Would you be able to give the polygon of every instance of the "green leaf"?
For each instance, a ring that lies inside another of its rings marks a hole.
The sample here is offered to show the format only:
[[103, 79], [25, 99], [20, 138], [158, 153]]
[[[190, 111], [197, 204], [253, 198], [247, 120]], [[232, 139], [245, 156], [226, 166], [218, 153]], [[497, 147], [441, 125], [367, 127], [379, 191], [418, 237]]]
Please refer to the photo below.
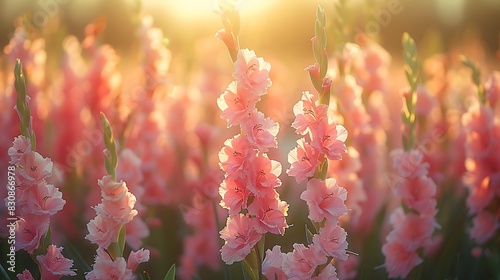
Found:
[[51, 230], [50, 225], [47, 229], [46, 233], [45, 233], [42, 245], [43, 246], [42, 249], [43, 255], [46, 255], [48, 250], [48, 247], [51, 243]]
[[241, 263], [242, 267], [243, 275], [245, 280], [256, 280], [257, 278], [254, 273], [250, 265], [245, 258]]
[[174, 280], [175, 278], [176, 269], [175, 264], [172, 264], [164, 278], [164, 280]]
[[308, 228], [306, 223], [305, 226], [305, 230], [306, 240], [308, 244], [311, 244], [313, 239], [313, 234]]
[[117, 241], [119, 250], [120, 250], [120, 256], [123, 256], [124, 248], [125, 248], [126, 238], [126, 230], [125, 225], [122, 225], [119, 232]]
[[84, 259], [71, 243], [67, 243], [67, 249], [69, 250], [73, 260], [75, 261], [75, 265], [81, 269], [78, 270], [84, 272], [82, 273], [89, 272], [93, 269], [86, 263], [86, 262]]
[[3, 266], [4, 265], [0, 265], [0, 275], [2, 275], [2, 279], [11, 279], [8, 274], [5, 270]]

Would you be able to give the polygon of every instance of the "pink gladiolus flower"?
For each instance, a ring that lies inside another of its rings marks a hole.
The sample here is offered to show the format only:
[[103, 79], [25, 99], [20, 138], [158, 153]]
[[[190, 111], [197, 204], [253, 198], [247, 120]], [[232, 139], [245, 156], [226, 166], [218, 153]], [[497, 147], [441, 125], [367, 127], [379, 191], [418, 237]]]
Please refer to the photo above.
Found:
[[52, 172], [53, 164], [50, 158], [44, 158], [37, 152], [31, 151], [27, 151], [18, 163], [23, 167], [19, 171], [19, 173], [30, 185], [51, 176]]
[[419, 150], [413, 150], [405, 152], [401, 149], [398, 149], [391, 152], [391, 156], [393, 161], [393, 166], [397, 171], [399, 175], [405, 178], [415, 178], [427, 174], [429, 166], [428, 163], [423, 162], [423, 153]]
[[34, 280], [34, 279], [30, 271], [26, 269], [21, 273], [16, 275], [18, 280]]
[[150, 254], [149, 250], [145, 249], [141, 249], [137, 251], [132, 251], [129, 255], [129, 256], [127, 260], [127, 268], [134, 272], [137, 268], [140, 263], [148, 262], [150, 258]]
[[245, 131], [245, 135], [248, 141], [253, 148], [258, 150], [262, 152], [267, 152], [271, 148], [277, 148], [277, 143], [276, 136], [279, 130], [279, 124], [275, 122], [269, 118], [265, 118], [263, 112], [253, 111], [250, 114], [241, 125], [242, 130]]
[[469, 208], [469, 214], [475, 214], [481, 211], [487, 207], [489, 203], [493, 200], [495, 196], [495, 192], [492, 188], [493, 184], [490, 184], [490, 177], [486, 177], [481, 181], [480, 185], [472, 187], [466, 201]]
[[402, 243], [395, 239], [389, 239], [387, 243], [382, 246], [382, 251], [385, 256], [385, 264], [390, 278], [394, 278], [399, 277], [405, 278], [410, 272], [413, 268], [420, 264], [423, 260], [418, 256], [417, 252], [410, 250]]
[[282, 266], [283, 270], [289, 279], [294, 279], [298, 280], [303, 279], [311, 279], [313, 273], [317, 266], [325, 263], [327, 260], [326, 256], [314, 244], [310, 244], [309, 247], [306, 247], [302, 244], [297, 244], [297, 243], [293, 245], [294, 249], [292, 252], [286, 254], [284, 257]]
[[346, 239], [347, 238], [347, 234], [345, 230], [337, 224], [327, 222], [324, 227], [320, 229], [319, 234], [315, 234], [313, 237], [313, 243], [319, 248], [324, 251], [326, 255], [342, 260], [347, 260], [348, 256], [346, 251], [348, 246]]
[[108, 175], [107, 175], [97, 181], [101, 189], [101, 194], [103, 198], [103, 199], [111, 201], [117, 201], [123, 199], [128, 191], [128, 189], [124, 181], [116, 182], [113, 180], [112, 176]]
[[89, 232], [85, 238], [93, 243], [98, 244], [99, 247], [106, 248], [113, 242], [117, 242], [116, 241], [121, 224], [113, 219], [107, 219], [99, 215], [97, 215], [94, 219], [90, 220], [88, 224], [87, 223], [87, 228]]
[[355, 108], [356, 103], [352, 101], [361, 100], [361, 96], [363, 91], [363, 87], [358, 86], [354, 77], [350, 75], [344, 75], [335, 80], [332, 90], [339, 99], [340, 109], [348, 114], [353, 112]]
[[[144, 178], [141, 169], [141, 159], [130, 149], [127, 148], [120, 152], [118, 160], [119, 163], [117, 167], [116, 174], [117, 178], [123, 181], [128, 183], [129, 186], [135, 186], [141, 184]], [[137, 194], [134, 189], [134, 193]]]
[[251, 148], [246, 138], [242, 135], [238, 135], [233, 138], [225, 141], [224, 146], [219, 153], [219, 157], [221, 168], [230, 175], [240, 174], [244, 169], [244, 164], [246, 159], [250, 153]]
[[123, 257], [117, 257], [114, 261], [106, 254], [102, 248], [97, 249], [97, 256], [96, 256], [92, 271], [85, 275], [85, 279], [88, 280], [114, 279], [125, 280], [130, 280], [134, 279], [133, 273], [131, 269], [127, 268], [127, 263]]
[[38, 215], [42, 215], [46, 214], [53, 215], [62, 209], [66, 202], [62, 197], [62, 193], [56, 188], [52, 184], [47, 184], [44, 180], [40, 181], [35, 185], [26, 190], [26, 211]]
[[101, 203], [94, 208], [97, 214], [107, 219], [113, 219], [121, 224], [125, 224], [131, 221], [138, 213], [134, 206], [136, 202], [136, 198], [131, 192], [126, 192], [125, 196], [120, 199], [116, 201], [103, 199]]
[[485, 89], [486, 97], [490, 104], [492, 108], [495, 108], [496, 104], [500, 98], [500, 72], [496, 71], [492, 73], [491, 73], [485, 85]]
[[478, 215], [474, 217], [473, 221], [473, 225], [470, 233], [471, 237], [479, 244], [483, 244], [491, 238], [500, 226], [499, 227], [498, 216], [495, 215], [487, 211], [481, 211]]
[[307, 188], [300, 196], [302, 200], [306, 201], [309, 208], [309, 214], [308, 218], [316, 222], [320, 222], [325, 218], [329, 221], [334, 222], [342, 215], [347, 214], [347, 209], [344, 203], [347, 197], [347, 192], [344, 188], [337, 185], [336, 180], [332, 178], [329, 178], [324, 181], [319, 179], [312, 179], [308, 181]]
[[220, 237], [226, 241], [221, 250], [222, 256], [222, 260], [227, 264], [231, 264], [235, 262], [243, 260], [250, 252], [252, 247], [261, 239], [262, 235], [255, 230], [256, 220], [242, 214], [240, 214], [233, 217], [228, 217], [226, 227], [220, 231]]
[[248, 190], [257, 196], [264, 196], [268, 195], [274, 196], [274, 188], [281, 186], [281, 182], [278, 177], [281, 173], [281, 164], [274, 160], [269, 159], [266, 154], [259, 153], [251, 162], [252, 166], [248, 169], [248, 184], [247, 186]]
[[248, 212], [251, 216], [255, 216], [256, 220], [258, 221], [256, 229], [259, 233], [263, 233], [269, 232], [275, 234], [279, 234], [284, 235], [285, 229], [289, 227], [286, 222], [286, 218], [288, 209], [288, 204], [284, 201], [280, 201], [277, 194], [276, 197], [255, 197], [252, 203], [248, 208]]
[[287, 175], [295, 177], [298, 184], [309, 177], [312, 177], [317, 167], [320, 163], [320, 154], [318, 150], [306, 142], [304, 138], [302, 138], [297, 141], [297, 147], [292, 150], [288, 155], [288, 161], [291, 165], [290, 169], [287, 170]]
[[268, 87], [271, 86], [271, 81], [269, 77], [269, 72], [271, 67], [270, 63], [266, 62], [260, 57], [256, 57], [254, 50], [242, 49], [238, 52], [236, 63], [235, 61], [234, 65], [235, 71], [232, 76], [237, 80], [239, 84], [247, 89], [252, 91], [259, 95], [265, 94]]
[[416, 92], [417, 96], [417, 102], [415, 106], [415, 111], [417, 115], [424, 116], [428, 115], [432, 110], [436, 104], [436, 99], [431, 93], [427, 87], [423, 85], [419, 85]]
[[11, 159], [9, 163], [14, 165], [19, 163], [22, 158], [27, 152], [31, 152], [31, 144], [29, 139], [24, 136], [20, 135], [20, 136], [16, 137], [13, 142], [13, 146], [8, 149], [8, 155], [9, 155]]
[[19, 220], [16, 221], [16, 250], [23, 249], [32, 255], [33, 251], [39, 247], [41, 237], [45, 234], [49, 226], [50, 215], [36, 215], [32, 214], [24, 213]]
[[312, 280], [337, 280], [337, 274], [336, 269], [333, 265], [329, 264], [321, 271], [321, 273], [317, 276], [312, 278]]
[[255, 105], [259, 98], [259, 97], [248, 90], [238, 86], [237, 82], [233, 81], [228, 87], [224, 93], [217, 99], [218, 106], [222, 112], [221, 114], [221, 118], [226, 119], [228, 127], [241, 124], [243, 119], [249, 116], [250, 113], [255, 109]]
[[73, 276], [77, 274], [71, 268], [73, 265], [73, 260], [70, 260], [64, 257], [61, 252], [63, 248], [62, 247], [58, 248], [54, 245], [49, 245], [46, 255], [39, 255], [35, 257], [40, 265], [42, 274], [42, 279], [47, 280], [57, 280], [65, 276]]
[[396, 194], [401, 197], [404, 202], [411, 208], [417, 210], [421, 214], [432, 216], [434, 216], [436, 212], [436, 201], [434, 197], [436, 193], [436, 186], [434, 182], [429, 177], [425, 176], [421, 176], [416, 178], [411, 179], [407, 179], [397, 182], [395, 186], [396, 190]]
[[262, 263], [262, 274], [268, 279], [274, 279], [283, 280], [287, 279], [286, 275], [282, 269], [282, 265], [285, 254], [281, 253], [281, 246], [276, 245], [271, 249], [273, 250], [267, 249], [265, 257]]
[[433, 217], [433, 216], [418, 215], [410, 213], [409, 214], [405, 214], [402, 208], [397, 208], [391, 215], [391, 223], [396, 228], [388, 235], [387, 240], [396, 239], [410, 251], [417, 251], [418, 248], [424, 247], [430, 244], [433, 231], [437, 225]]
[[241, 211], [242, 209], [246, 208], [247, 201], [249, 194], [248, 190], [243, 179], [239, 178], [232, 179], [228, 177], [221, 184], [219, 189], [219, 193], [222, 198], [220, 205], [224, 208], [229, 209], [229, 215], [235, 215]]
[[311, 131], [311, 127], [315, 127], [319, 122], [326, 118], [327, 106], [322, 104], [317, 104], [317, 96], [307, 91], [303, 93], [301, 100], [294, 105], [293, 111], [296, 117], [294, 122], [292, 123], [292, 127], [296, 129], [296, 133], [304, 135]]
[[312, 133], [313, 140], [312, 145], [316, 148], [323, 151], [324, 154], [331, 160], [341, 160], [342, 158], [341, 154], [348, 152], [345, 143], [348, 133], [344, 126], [331, 123], [328, 120], [324, 119]]

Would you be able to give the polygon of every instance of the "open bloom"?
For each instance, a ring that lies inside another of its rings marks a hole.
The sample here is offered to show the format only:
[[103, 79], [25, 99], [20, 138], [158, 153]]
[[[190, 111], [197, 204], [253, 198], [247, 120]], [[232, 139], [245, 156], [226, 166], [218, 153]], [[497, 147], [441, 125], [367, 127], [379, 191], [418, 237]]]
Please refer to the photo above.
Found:
[[121, 199], [125, 196], [128, 191], [128, 189], [125, 183], [126, 182], [121, 181], [119, 182], [115, 182], [112, 176], [108, 175], [107, 175], [97, 181], [101, 189], [101, 193], [102, 197], [106, 200], [113, 201], [117, 201]]
[[77, 274], [71, 268], [73, 265], [73, 260], [70, 260], [64, 257], [61, 252], [63, 248], [62, 247], [58, 248], [54, 245], [50, 245], [47, 250], [47, 254], [42, 256], [43, 255], [38, 255], [36, 258], [41, 268], [42, 275], [42, 279], [47, 280], [57, 280], [65, 276], [73, 276]]
[[264, 61], [263, 58], [256, 56], [254, 50], [242, 49], [238, 53], [236, 63], [235, 61], [234, 66], [235, 70], [233, 76], [241, 85], [241, 86], [254, 92], [259, 95], [265, 94], [267, 88], [271, 85], [271, 81], [269, 77], [269, 72], [271, 67], [270, 63]]
[[234, 215], [238, 213], [243, 209], [246, 208], [249, 192], [246, 187], [245, 182], [242, 178], [238, 178], [232, 179], [228, 177], [221, 184], [219, 189], [219, 193], [222, 198], [220, 205], [224, 208], [229, 209], [229, 215]]
[[325, 119], [319, 123], [316, 129], [312, 131], [312, 145], [323, 152], [330, 160], [341, 160], [342, 158], [341, 154], [347, 152], [346, 146], [344, 142], [346, 141], [348, 133], [344, 126], [335, 124]]
[[52, 172], [53, 164], [50, 158], [44, 158], [37, 152], [31, 151], [27, 151], [18, 163], [23, 167], [19, 171], [19, 173], [30, 185], [51, 176]]
[[288, 161], [291, 165], [290, 169], [287, 170], [287, 174], [294, 177], [298, 183], [302, 182], [304, 180], [313, 175], [317, 167], [320, 163], [320, 153], [317, 149], [306, 142], [304, 138], [302, 138], [297, 141], [297, 147], [290, 151], [288, 155]]
[[112, 242], [116, 242], [118, 234], [121, 224], [113, 219], [107, 219], [99, 215], [97, 215], [94, 219], [90, 220], [88, 224], [87, 223], [87, 228], [89, 232], [85, 238], [93, 243], [100, 245], [98, 247], [107, 248]]
[[102, 248], [98, 248], [97, 253], [93, 267], [93, 270], [86, 274], [85, 279], [88, 280], [113, 279], [128, 280], [134, 280], [132, 270], [127, 267], [127, 263], [123, 257], [117, 257], [114, 261], [106, 254]]
[[250, 153], [251, 148], [244, 135], [239, 134], [233, 138], [225, 141], [224, 146], [219, 153], [220, 166], [228, 175], [233, 176], [236, 174], [241, 174], [243, 171], [245, 162]]
[[266, 154], [258, 153], [251, 161], [251, 165], [248, 171], [248, 184], [247, 186], [250, 191], [257, 196], [274, 196], [274, 188], [278, 187], [282, 184], [278, 177], [281, 173], [281, 164], [277, 161], [269, 159]]
[[335, 179], [329, 178], [324, 181], [315, 178], [308, 181], [307, 188], [300, 196], [302, 200], [306, 201], [309, 208], [309, 219], [310, 219], [316, 222], [320, 222], [325, 218], [329, 221], [333, 222], [337, 221], [340, 216], [347, 213], [347, 209], [344, 202], [347, 198], [347, 191], [342, 187], [338, 186]]
[[279, 124], [275, 122], [269, 118], [265, 118], [263, 113], [256, 111], [252, 111], [247, 118], [245, 118], [241, 125], [242, 130], [244, 131], [248, 142], [254, 148], [258, 150], [263, 152], [267, 152], [271, 148], [276, 148], [277, 146], [276, 136], [279, 130]]
[[347, 234], [345, 230], [337, 224], [327, 222], [324, 227], [320, 229], [319, 234], [313, 235], [313, 243], [317, 245], [320, 249], [324, 251], [326, 255], [342, 260], [347, 260], [348, 256], [346, 251], [348, 244], [346, 240]]
[[101, 203], [95, 207], [96, 214], [103, 216], [104, 218], [117, 220], [116, 221], [121, 224], [125, 224], [131, 221], [138, 213], [134, 206], [136, 202], [136, 198], [131, 192], [126, 192], [125, 196], [120, 199], [115, 201], [103, 199]]
[[269, 232], [275, 234], [279, 234], [284, 235], [285, 230], [288, 226], [286, 222], [286, 218], [288, 209], [288, 204], [284, 201], [280, 201], [278, 194], [274, 197], [255, 197], [252, 203], [248, 208], [249, 215], [255, 216], [257, 221], [256, 226], [256, 230], [261, 233]]
[[283, 272], [282, 267], [283, 260], [285, 255], [281, 251], [281, 246], [275, 245], [272, 250], [268, 249], [266, 252], [265, 257], [262, 263], [262, 274], [268, 279], [274, 279], [283, 280], [287, 279], [286, 274]]
[[11, 159], [9, 163], [14, 165], [20, 162], [21, 158], [25, 155], [24, 154], [31, 151], [31, 144], [29, 139], [24, 136], [20, 135], [21, 136], [16, 137], [13, 142], [13, 146], [8, 149], [8, 155], [9, 155]]
[[145, 262], [149, 261], [150, 255], [150, 251], [146, 249], [141, 249], [137, 251], [132, 251], [129, 255], [128, 259], [127, 260], [127, 268], [134, 272], [137, 268], [139, 264]]
[[57, 188], [50, 184], [47, 184], [45, 180], [39, 182], [35, 185], [26, 190], [25, 198], [26, 200], [26, 211], [38, 215], [42, 215], [46, 214], [53, 215], [62, 209], [66, 202], [62, 197], [62, 193]]
[[238, 86], [237, 82], [233, 81], [228, 87], [224, 93], [217, 99], [218, 106], [222, 112], [221, 114], [221, 118], [226, 119], [228, 127], [241, 124], [243, 119], [247, 117], [255, 109], [255, 105], [259, 98], [257, 95], [255, 95], [247, 89]]
[[34, 280], [34, 279], [30, 271], [26, 269], [21, 273], [16, 275], [18, 280]]
[[423, 260], [419, 256], [417, 252], [409, 249], [402, 243], [398, 240], [389, 238], [388, 242], [383, 245], [382, 251], [385, 256], [385, 264], [390, 278], [394, 278], [399, 277], [405, 278], [413, 268], [420, 264]]
[[40, 244], [40, 239], [46, 232], [49, 226], [50, 215], [37, 215], [28, 213], [24, 213], [19, 220], [16, 221], [16, 249], [18, 250], [23, 249], [29, 253], [32, 254], [34, 250], [38, 248]]
[[295, 243], [293, 246], [294, 250], [291, 252], [286, 254], [284, 258], [282, 266], [283, 270], [289, 279], [294, 279], [298, 280], [303, 279], [311, 279], [313, 273], [317, 266], [325, 263], [327, 260], [326, 256], [322, 253], [318, 247], [311, 243], [307, 248], [303, 244], [299, 244]]
[[220, 237], [226, 241], [221, 250], [222, 256], [222, 260], [227, 264], [231, 264], [237, 261], [243, 260], [250, 252], [253, 246], [261, 239], [262, 235], [255, 230], [255, 220], [243, 214], [240, 214], [233, 217], [229, 217], [225, 228], [220, 231]]
[[327, 106], [322, 104], [317, 104], [317, 96], [307, 91], [303, 93], [301, 100], [294, 105], [293, 110], [295, 116], [295, 120], [292, 124], [292, 127], [296, 129], [296, 133], [304, 135], [311, 131], [311, 128], [314, 128], [321, 121], [327, 117]]

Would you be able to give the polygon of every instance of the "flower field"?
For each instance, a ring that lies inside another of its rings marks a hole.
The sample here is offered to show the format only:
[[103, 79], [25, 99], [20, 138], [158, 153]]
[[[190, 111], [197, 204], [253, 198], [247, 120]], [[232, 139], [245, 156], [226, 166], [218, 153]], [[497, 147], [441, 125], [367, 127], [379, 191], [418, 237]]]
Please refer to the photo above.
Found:
[[164, 0], [123, 1], [39, 0], [0, 3], [0, 159], [1, 198], [0, 217], [7, 225], [0, 228], [0, 279], [404, 279], [500, 279], [500, 3], [495, 1], [327, 0], [310, 1], [262, 0]]

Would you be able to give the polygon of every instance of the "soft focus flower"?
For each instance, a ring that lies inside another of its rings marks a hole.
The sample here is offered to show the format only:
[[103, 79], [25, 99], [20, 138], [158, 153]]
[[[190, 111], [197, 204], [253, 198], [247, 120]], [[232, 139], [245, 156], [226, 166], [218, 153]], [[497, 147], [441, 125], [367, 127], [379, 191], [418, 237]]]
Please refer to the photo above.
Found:
[[71, 268], [73, 265], [73, 260], [70, 260], [64, 257], [61, 252], [63, 248], [59, 246], [59, 248], [54, 245], [49, 245], [46, 255], [39, 255], [35, 257], [40, 265], [42, 274], [42, 279], [47, 280], [57, 280], [64, 276], [74, 276], [77, 274]]
[[391, 223], [396, 228], [389, 234], [388, 239], [396, 239], [410, 250], [416, 251], [419, 248], [427, 246], [431, 241], [432, 234], [436, 225], [433, 216], [419, 215], [411, 213], [405, 214], [402, 208], [397, 208], [391, 215]]
[[146, 249], [141, 249], [137, 251], [132, 251], [129, 255], [127, 261], [127, 268], [134, 272], [137, 268], [140, 263], [143, 263], [149, 261], [150, 257], [150, 251]]
[[231, 264], [237, 261], [243, 260], [250, 252], [253, 246], [261, 239], [262, 235], [255, 230], [256, 220], [242, 214], [240, 214], [233, 217], [228, 217], [226, 227], [220, 231], [220, 237], [225, 240], [225, 244], [223, 245], [221, 250], [222, 256], [222, 260], [227, 264]]
[[30, 271], [26, 269], [21, 273], [16, 275], [18, 280], [34, 280], [34, 279]]
[[382, 251], [385, 256], [385, 264], [390, 278], [394, 278], [399, 277], [405, 278], [413, 268], [420, 264], [423, 260], [419, 257], [418, 253], [413, 250], [408, 249], [404, 244], [397, 240], [389, 238], [388, 242], [382, 246]]
[[418, 150], [404, 151], [401, 149], [397, 149], [391, 152], [392, 162], [393, 160], [393, 166], [397, 171], [399, 175], [405, 178], [415, 178], [427, 173], [428, 167], [429, 169], [429, 164], [423, 161], [424, 158], [422, 152]]
[[281, 251], [281, 246], [275, 245], [272, 250], [268, 249], [266, 252], [264, 259], [262, 263], [262, 274], [268, 279], [274, 279], [283, 280], [288, 279], [282, 269], [282, 265], [283, 261], [285, 255]]
[[15, 138], [13, 142], [13, 146], [8, 148], [8, 154], [11, 159], [9, 163], [14, 165], [20, 162], [21, 159], [26, 153], [31, 151], [31, 144], [29, 139], [24, 136], [20, 135]]
[[307, 188], [300, 196], [302, 200], [306, 201], [309, 208], [309, 214], [308, 218], [316, 222], [320, 222], [325, 218], [329, 221], [334, 222], [342, 215], [347, 214], [347, 209], [344, 203], [347, 197], [347, 192], [344, 188], [337, 185], [336, 180], [332, 178], [329, 178], [324, 181], [319, 179], [312, 179], [308, 181]]
[[473, 221], [473, 225], [470, 233], [471, 237], [479, 244], [483, 244], [492, 237], [497, 230], [500, 226], [498, 220], [498, 216], [495, 215], [487, 211], [481, 211], [478, 215], [474, 217]]

